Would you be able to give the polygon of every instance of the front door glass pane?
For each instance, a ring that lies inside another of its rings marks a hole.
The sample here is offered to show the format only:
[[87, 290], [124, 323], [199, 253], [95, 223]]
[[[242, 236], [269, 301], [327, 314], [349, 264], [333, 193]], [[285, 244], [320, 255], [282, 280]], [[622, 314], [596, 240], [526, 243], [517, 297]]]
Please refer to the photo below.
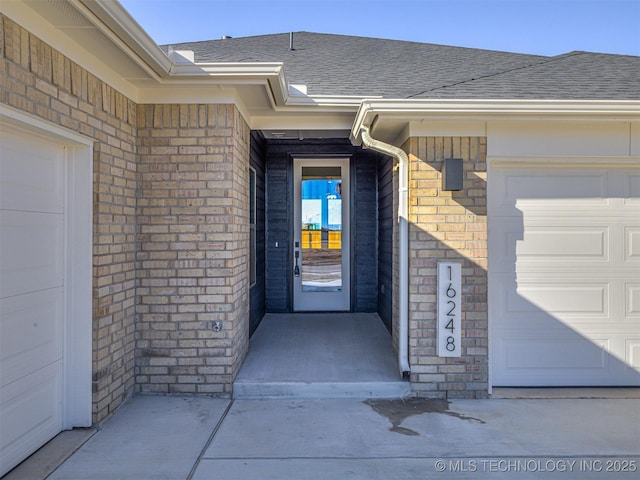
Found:
[[342, 209], [341, 186], [341, 167], [302, 167], [301, 202], [301, 284], [302, 292], [334, 292], [341, 291], [343, 286], [342, 269]]

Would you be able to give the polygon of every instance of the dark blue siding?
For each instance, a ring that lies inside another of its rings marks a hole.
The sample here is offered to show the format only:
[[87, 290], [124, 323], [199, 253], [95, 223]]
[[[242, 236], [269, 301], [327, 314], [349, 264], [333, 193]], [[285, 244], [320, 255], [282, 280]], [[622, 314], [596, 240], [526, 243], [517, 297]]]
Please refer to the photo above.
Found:
[[252, 132], [251, 138], [250, 163], [251, 167], [255, 169], [256, 173], [256, 282], [250, 289], [250, 334], [252, 334], [258, 326], [264, 315], [266, 306], [265, 277], [266, 270], [265, 265], [265, 236], [266, 232], [265, 209], [265, 202], [266, 196], [265, 188], [266, 184], [265, 167], [265, 142], [261, 135], [257, 132]]
[[377, 312], [377, 264], [375, 260], [377, 256], [377, 231], [378, 227], [377, 214], [377, 156], [373, 156], [371, 152], [359, 151], [355, 156], [353, 164], [352, 187], [353, 197], [352, 224], [355, 228], [352, 237], [352, 254], [354, 269], [354, 310], [358, 312]]
[[266, 271], [266, 306], [267, 312], [281, 313], [290, 311], [289, 292], [289, 256], [290, 222], [291, 214], [290, 207], [290, 198], [292, 194], [290, 188], [291, 160], [286, 153], [274, 152], [272, 147], [268, 144], [266, 169], [267, 173], [267, 198]]
[[393, 160], [386, 156], [380, 158], [378, 162], [378, 237], [378, 285], [377, 310], [380, 317], [390, 332], [392, 327], [392, 294], [393, 290], [392, 275], [393, 235], [393, 223], [394, 219], [393, 198]]
[[266, 311], [275, 313], [291, 311], [291, 266], [290, 241], [293, 232], [292, 219], [292, 192], [293, 158], [297, 156], [317, 156], [346, 155], [352, 158], [351, 172], [352, 186], [351, 204], [352, 208], [351, 251], [352, 259], [352, 312], [375, 312], [377, 308], [377, 261], [378, 245], [377, 182], [378, 154], [352, 146], [347, 140], [319, 140], [287, 141], [267, 141], [266, 152], [267, 191], [266, 276]]

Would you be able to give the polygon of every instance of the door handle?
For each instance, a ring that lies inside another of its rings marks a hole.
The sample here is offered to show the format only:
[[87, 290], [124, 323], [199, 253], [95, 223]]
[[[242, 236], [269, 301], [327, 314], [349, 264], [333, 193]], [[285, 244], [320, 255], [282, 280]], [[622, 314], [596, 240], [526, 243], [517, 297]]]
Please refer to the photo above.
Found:
[[299, 277], [300, 275], [300, 269], [298, 264], [299, 256], [300, 253], [299, 250], [295, 250], [294, 255], [295, 259], [294, 274], [295, 277]]

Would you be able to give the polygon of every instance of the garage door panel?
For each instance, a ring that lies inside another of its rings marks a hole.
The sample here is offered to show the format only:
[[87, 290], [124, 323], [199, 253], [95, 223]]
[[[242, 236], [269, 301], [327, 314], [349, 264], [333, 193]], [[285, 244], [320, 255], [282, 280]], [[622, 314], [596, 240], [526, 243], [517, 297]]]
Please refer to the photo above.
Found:
[[[23, 134], [16, 132], [12, 136], [7, 135], [2, 137], [2, 156], [0, 156], [0, 203], [3, 209], [11, 210], [62, 213], [64, 205], [64, 164], [62, 147], [52, 142], [41, 139], [35, 142], [30, 138], [25, 138]], [[25, 150], [25, 142], [30, 146]]]
[[623, 197], [625, 205], [631, 207], [636, 207], [640, 206], [640, 175], [636, 172], [627, 172], [625, 176], [625, 188]]
[[629, 319], [634, 320], [640, 319], [640, 283], [625, 283], [625, 304], [626, 308], [625, 313], [625, 317]]
[[558, 318], [583, 318], [588, 317], [609, 318], [609, 285], [605, 283], [578, 284], [556, 283], [547, 282], [539, 284], [519, 284], [517, 294], [534, 307]]
[[496, 273], [489, 273], [489, 282], [492, 287], [491, 308], [494, 313], [496, 313], [494, 321], [496, 326], [502, 322], [504, 314], [514, 315], [513, 314], [532, 312], [537, 309], [519, 295], [516, 290], [517, 286], [514, 274]]
[[637, 336], [637, 338], [629, 338], [625, 339], [625, 346], [626, 358], [629, 370], [636, 369], [640, 370], [640, 336]]
[[[606, 199], [586, 197], [581, 199], [526, 199], [517, 201], [515, 211], [520, 212], [519, 216], [513, 215], [526, 225], [530, 224], [534, 225], [549, 222], [549, 224], [560, 224], [561, 220], [568, 221], [568, 225], [587, 225], [591, 222], [602, 223], [602, 214], [606, 211], [608, 216], [616, 217], [623, 213], [623, 200], [619, 198], [610, 198]], [[594, 211], [598, 212], [594, 217]]]
[[583, 173], [574, 179], [576, 169], [554, 169], [525, 168], [514, 170], [491, 170], [489, 179], [491, 187], [489, 194], [492, 212], [500, 216], [522, 217], [522, 212], [526, 210], [528, 215], [539, 213], [543, 214], [551, 212], [566, 213], [571, 217], [578, 217], [591, 214], [593, 208], [600, 210], [608, 210], [614, 215], [634, 213], [637, 215], [637, 208], [640, 204], [640, 176], [636, 170], [601, 171], [594, 173]]
[[490, 226], [488, 253], [492, 273], [509, 273], [515, 271], [516, 257], [516, 246], [518, 241], [522, 239], [523, 235], [522, 231], [518, 224], [509, 218], [494, 218]]
[[577, 262], [609, 262], [609, 228], [603, 225], [593, 226], [575, 226], [547, 225], [545, 226], [526, 226], [522, 240], [516, 242], [516, 255], [519, 263], [534, 262], [538, 264], [542, 262], [550, 263], [556, 261], [569, 262], [573, 264]]
[[582, 208], [586, 206], [593, 207], [606, 208], [609, 204], [608, 188], [609, 184], [606, 172], [584, 173], [576, 176], [575, 171], [556, 169], [549, 172], [538, 169], [492, 171], [490, 177], [491, 188], [495, 190], [492, 195], [492, 205], [494, 213], [501, 216], [519, 216], [523, 210], [532, 207], [538, 207], [572, 209]]
[[3, 386], [61, 359], [63, 352], [63, 293], [62, 288], [56, 288], [51, 290], [41, 291], [0, 300], [0, 381]]
[[[640, 339], [630, 340], [621, 335], [609, 335], [605, 334], [587, 341], [574, 333], [566, 333], [554, 332], [554, 338], [540, 338], [536, 331], [513, 331], [508, 340], [498, 342], [493, 348], [496, 358], [496, 366], [493, 370], [495, 376], [500, 379], [500, 386], [593, 386], [640, 385], [640, 375], [634, 366], [638, 360]], [[610, 353], [614, 351], [624, 351], [615, 344], [626, 345], [627, 354], [621, 358]], [[557, 367], [562, 364], [562, 371]]]
[[5, 472], [7, 467], [18, 463], [36, 450], [53, 436], [62, 430], [61, 406], [62, 398], [62, 371], [60, 363], [56, 363], [38, 371], [6, 386], [0, 388], [0, 423], [2, 427], [0, 431], [0, 449], [2, 453], [2, 467], [1, 472]]
[[3, 246], [0, 250], [0, 260], [1, 264], [0, 277], [2, 288], [0, 295], [3, 298], [26, 293], [30, 291], [52, 288], [62, 285], [64, 276], [63, 260], [64, 244], [64, 215], [26, 212], [2, 211], [0, 215], [0, 223], [2, 227], [0, 233], [0, 242]]
[[[640, 226], [629, 226], [624, 228], [624, 261], [627, 263], [632, 263], [640, 267]], [[640, 216], [640, 209], [637, 214]]]
[[593, 263], [606, 267], [612, 259], [610, 239], [611, 235], [611, 227], [606, 225], [570, 225], [577, 223], [575, 219], [559, 218], [556, 225], [550, 225], [548, 221], [543, 224], [531, 222], [525, 226], [513, 218], [493, 220], [491, 224], [489, 254], [492, 272], [514, 272], [517, 266], [519, 271], [531, 267], [536, 267], [543, 263], [546, 269], [550, 266], [562, 271], [575, 267], [589, 268]]
[[528, 336], [519, 340], [515, 339], [505, 343], [504, 347], [506, 356], [506, 367], [511, 370], [534, 368], [551, 369], [561, 364], [567, 369], [576, 370], [601, 370], [606, 369], [608, 344], [606, 340], [597, 340], [593, 342], [584, 342], [582, 338], [575, 338], [570, 334], [562, 335], [556, 332], [555, 339], [543, 338], [536, 338], [532, 336]]
[[489, 220], [489, 274], [492, 368], [493, 385], [551, 386], [572, 385], [640, 385], [639, 347], [640, 323], [640, 171], [636, 169], [609, 169], [593, 167], [555, 168], [541, 167], [506, 167], [490, 169]]
[[608, 181], [606, 172], [600, 171], [577, 173], [573, 170], [554, 170], [548, 171], [530, 170], [525, 172], [507, 173], [506, 178], [505, 201], [514, 204], [532, 199], [541, 199], [546, 202], [550, 199], [559, 200], [563, 199], [577, 204], [576, 199], [584, 198], [586, 191], [592, 200], [590, 204], [602, 205], [608, 195]]
[[[494, 290], [492, 310], [495, 314], [493, 318], [493, 328], [498, 329], [507, 328], [513, 324], [533, 322], [540, 327], [540, 317], [549, 319], [547, 327], [559, 322], [562, 316], [589, 317], [605, 318], [608, 314], [607, 306], [609, 289], [607, 283], [574, 285], [568, 282], [550, 283], [546, 275], [537, 283], [516, 282], [516, 278], [512, 275], [507, 274], [493, 275], [489, 277]], [[565, 300], [569, 297], [583, 301], [569, 303]]]

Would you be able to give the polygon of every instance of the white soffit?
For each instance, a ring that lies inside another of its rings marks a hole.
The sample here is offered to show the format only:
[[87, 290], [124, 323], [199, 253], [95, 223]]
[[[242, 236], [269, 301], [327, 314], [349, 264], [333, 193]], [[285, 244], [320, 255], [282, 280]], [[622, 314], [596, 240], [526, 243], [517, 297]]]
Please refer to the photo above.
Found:
[[[336, 112], [317, 110], [310, 111], [308, 110], [304, 112], [291, 112], [287, 111], [277, 112], [267, 112], [255, 114], [251, 118], [251, 128], [258, 130], [287, 131], [311, 130], [322, 131], [341, 131], [347, 139], [353, 124], [354, 116], [354, 112]], [[310, 138], [308, 134], [305, 138]]]
[[126, 79], [133, 77], [149, 77], [144, 69], [121, 51], [74, 6], [68, 0], [53, 0], [49, 2], [34, 0], [1, 0], [0, 11], [14, 21], [36, 35], [43, 41], [73, 61], [81, 65], [94, 75], [106, 81], [112, 86], [132, 99], [136, 98], [136, 90], [133, 84]]

